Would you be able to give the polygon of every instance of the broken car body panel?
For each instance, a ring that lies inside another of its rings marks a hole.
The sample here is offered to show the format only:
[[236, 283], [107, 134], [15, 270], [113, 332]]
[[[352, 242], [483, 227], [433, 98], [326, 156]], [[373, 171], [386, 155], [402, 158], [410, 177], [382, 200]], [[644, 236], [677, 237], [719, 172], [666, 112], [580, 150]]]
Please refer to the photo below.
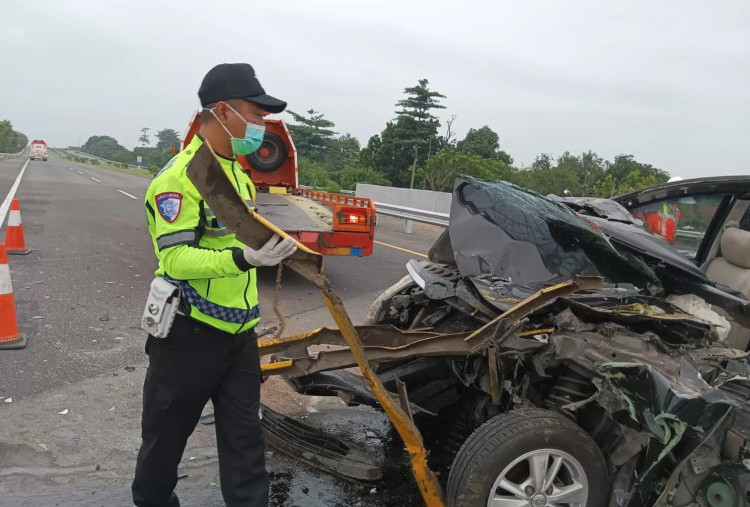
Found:
[[[750, 493], [750, 371], [746, 354], [717, 340], [716, 326], [665, 301], [668, 294], [693, 293], [730, 312], [741, 324], [750, 307], [745, 297], [708, 279], [702, 270], [667, 243], [644, 232], [638, 219], [627, 216], [627, 206], [647, 201], [631, 196], [620, 205], [576, 200], [571, 207], [506, 183], [460, 178], [456, 184], [449, 228], [430, 250], [430, 261], [410, 262], [407, 278], [382, 295], [371, 309], [368, 324], [386, 324], [390, 327], [364, 329], [390, 336], [386, 341], [403, 343], [395, 347], [364, 345], [387, 389], [395, 395], [402, 380], [409, 402], [429, 414], [469, 411], [476, 427], [500, 412], [533, 405], [569, 415], [595, 439], [606, 457], [612, 478], [612, 505], [681, 505], [692, 500], [708, 506], [707, 495], [718, 488], [742, 502]], [[303, 358], [289, 382], [302, 391], [334, 395], [346, 391], [346, 378], [324, 380], [319, 372], [353, 364], [346, 351]], [[531, 304], [543, 290], [581, 275], [602, 276], [604, 284], [553, 296], [536, 305]], [[673, 191], [685, 196], [683, 181], [650, 194], [655, 197]], [[369, 403], [353, 386], [345, 400]], [[527, 308], [519, 315], [513, 308]], [[415, 354], [403, 354], [411, 346]]]

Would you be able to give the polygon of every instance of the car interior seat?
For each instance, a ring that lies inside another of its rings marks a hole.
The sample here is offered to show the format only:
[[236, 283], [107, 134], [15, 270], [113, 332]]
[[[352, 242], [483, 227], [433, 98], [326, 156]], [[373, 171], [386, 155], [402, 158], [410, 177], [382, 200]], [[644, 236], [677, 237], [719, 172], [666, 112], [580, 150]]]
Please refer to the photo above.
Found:
[[[706, 275], [710, 278], [741, 292], [750, 299], [750, 232], [734, 227], [729, 227], [723, 232], [720, 242], [720, 251], [721, 255], [711, 260], [706, 270]], [[729, 319], [732, 327], [726, 342], [730, 346], [742, 350], [747, 350], [750, 339], [750, 329], [740, 326], [724, 312], [720, 312]]]

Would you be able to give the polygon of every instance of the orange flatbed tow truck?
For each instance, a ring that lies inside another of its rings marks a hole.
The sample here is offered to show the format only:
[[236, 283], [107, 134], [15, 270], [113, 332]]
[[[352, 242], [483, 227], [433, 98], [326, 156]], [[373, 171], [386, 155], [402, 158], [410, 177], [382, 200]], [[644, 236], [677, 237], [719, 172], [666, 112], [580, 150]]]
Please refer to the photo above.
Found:
[[[239, 156], [238, 160], [256, 186], [258, 209], [259, 214], [312, 250], [324, 255], [355, 256], [368, 256], [372, 253], [376, 222], [376, 209], [371, 199], [299, 188], [297, 152], [288, 129], [282, 120], [267, 119], [265, 139], [257, 152], [247, 156]], [[200, 114], [196, 113], [189, 125], [183, 141], [183, 147], [189, 143], [200, 127]]]

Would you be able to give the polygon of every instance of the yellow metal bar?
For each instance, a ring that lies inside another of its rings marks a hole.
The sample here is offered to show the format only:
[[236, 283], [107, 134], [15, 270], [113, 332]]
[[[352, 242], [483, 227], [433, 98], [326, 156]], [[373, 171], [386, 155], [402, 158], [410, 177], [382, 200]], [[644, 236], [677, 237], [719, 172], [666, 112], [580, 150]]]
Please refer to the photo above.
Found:
[[366, 354], [352, 323], [339, 296], [334, 293], [327, 284], [319, 286], [323, 294], [323, 298], [331, 314], [342, 333], [367, 383], [402, 439], [411, 457], [412, 469], [416, 481], [426, 505], [430, 507], [445, 507], [445, 502], [442, 489], [435, 475], [427, 464], [427, 451], [423, 443], [421, 433], [398, 403], [394, 402], [389, 393], [370, 366]]
[[297, 346], [306, 346], [311, 340], [313, 338], [321, 332], [323, 328], [319, 328], [311, 331], [289, 337], [268, 339], [259, 341], [258, 344], [259, 355], [261, 356], [271, 354], [278, 351], [282, 351]]
[[268, 374], [272, 374], [279, 373], [278, 370], [282, 370], [292, 366], [294, 360], [286, 360], [282, 361], [263, 364], [261, 366], [261, 373]]

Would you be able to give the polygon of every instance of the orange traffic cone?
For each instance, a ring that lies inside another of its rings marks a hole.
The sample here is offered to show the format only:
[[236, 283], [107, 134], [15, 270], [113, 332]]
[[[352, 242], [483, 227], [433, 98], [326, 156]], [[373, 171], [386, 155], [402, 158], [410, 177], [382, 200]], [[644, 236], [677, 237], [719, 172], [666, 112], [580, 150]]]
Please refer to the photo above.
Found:
[[0, 242], [0, 350], [5, 349], [17, 349], [26, 347], [26, 339], [20, 335], [15, 311], [15, 306], [8, 263], [8, 258], [6, 252], [5, 245]]
[[13, 199], [11, 203], [10, 212], [6, 231], [5, 242], [7, 253], [13, 255], [25, 255], [32, 251], [26, 248], [20, 211], [20, 204], [18, 199]]

